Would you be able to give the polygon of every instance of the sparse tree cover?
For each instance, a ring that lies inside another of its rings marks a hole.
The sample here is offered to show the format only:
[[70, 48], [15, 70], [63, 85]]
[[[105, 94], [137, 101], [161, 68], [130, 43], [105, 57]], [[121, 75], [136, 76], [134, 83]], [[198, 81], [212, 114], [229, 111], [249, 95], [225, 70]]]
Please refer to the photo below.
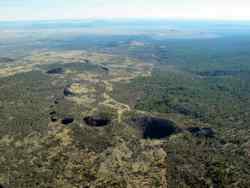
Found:
[[[106, 35], [83, 34], [77, 37], [71, 33], [54, 35], [45, 31], [46, 37], [41, 39], [37, 32], [33, 38], [26, 37], [14, 40], [13, 46], [8, 46], [6, 41], [0, 38], [0, 44], [10, 48], [0, 53], [0, 92], [0, 188], [50, 188], [120, 187], [149, 187], [218, 188], [250, 188], [250, 67], [249, 34], [236, 33], [209, 38], [202, 36], [187, 37], [185, 32], [170, 30], [168, 39], [160, 30], [158, 35], [135, 33], [134, 34]], [[178, 36], [184, 35], [180, 39], [172, 36], [175, 31]]]

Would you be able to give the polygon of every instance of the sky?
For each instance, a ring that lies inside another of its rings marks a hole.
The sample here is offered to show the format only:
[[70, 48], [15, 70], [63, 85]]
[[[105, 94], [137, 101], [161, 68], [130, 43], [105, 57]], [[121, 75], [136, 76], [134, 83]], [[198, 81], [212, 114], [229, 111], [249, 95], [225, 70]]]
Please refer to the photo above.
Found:
[[46, 20], [69, 19], [110, 19], [129, 18], [158, 19], [156, 18], [171, 19], [200, 19], [223, 20], [250, 20], [250, 0], [0, 0], [0, 21], [11, 20]]

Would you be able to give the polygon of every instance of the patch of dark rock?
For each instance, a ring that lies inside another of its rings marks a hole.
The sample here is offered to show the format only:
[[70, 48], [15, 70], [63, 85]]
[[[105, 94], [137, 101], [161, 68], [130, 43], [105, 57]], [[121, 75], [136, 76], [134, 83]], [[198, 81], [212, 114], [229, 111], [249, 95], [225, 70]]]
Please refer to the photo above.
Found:
[[204, 137], [211, 138], [215, 136], [215, 131], [211, 128], [204, 128], [194, 127], [190, 127], [192, 128], [187, 128], [187, 132], [188, 131], [194, 136], [200, 137]]
[[55, 98], [54, 103], [56, 105], [60, 103], [60, 99], [61, 100], [64, 98], [62, 97], [57, 97], [59, 98]]
[[51, 69], [47, 71], [47, 74], [63, 74], [64, 72], [63, 68], [53, 68], [55, 69]]
[[86, 124], [93, 127], [102, 127], [108, 125], [111, 121], [110, 119], [106, 117], [96, 116], [88, 116], [83, 119]]
[[101, 66], [102, 70], [107, 71], [105, 72], [109, 72], [109, 68], [105, 67], [106, 66]]
[[70, 124], [74, 122], [74, 118], [70, 117], [65, 117], [67, 118], [62, 119], [61, 123], [65, 125], [66, 125]]
[[191, 109], [192, 108], [186, 105], [175, 105], [177, 106], [173, 106], [175, 107], [173, 108], [175, 112], [188, 116], [193, 115], [194, 114]]
[[10, 63], [16, 61], [14, 59], [6, 57], [2, 57], [1, 59], [0, 57], [0, 63]]
[[168, 137], [171, 135], [176, 133], [179, 132], [179, 129], [177, 128], [175, 123], [169, 120], [160, 118], [150, 117], [140, 117], [138, 118], [134, 118], [132, 121], [143, 130], [143, 138], [148, 139], [146, 138], [153, 139], [160, 139]]
[[90, 60], [86, 59], [84, 59], [85, 63], [90, 63]]
[[201, 76], [217, 77], [222, 76], [233, 76], [238, 75], [244, 73], [246, 73], [246, 71], [238, 70], [211, 70], [213, 71], [208, 71], [198, 72], [197, 74]]
[[206, 117], [206, 114], [203, 112], [199, 111], [195, 111], [192, 106], [191, 106], [187, 104], [178, 104], [174, 106], [173, 109], [174, 112], [187, 116], [191, 116], [195, 118], [200, 119]]
[[70, 86], [66, 86], [64, 89], [63, 94], [64, 92], [64, 96], [74, 96], [74, 93], [70, 90]]
[[56, 115], [56, 111], [53, 111], [48, 114], [52, 115]]
[[0, 183], [0, 188], [4, 188], [5, 187], [1, 184]]

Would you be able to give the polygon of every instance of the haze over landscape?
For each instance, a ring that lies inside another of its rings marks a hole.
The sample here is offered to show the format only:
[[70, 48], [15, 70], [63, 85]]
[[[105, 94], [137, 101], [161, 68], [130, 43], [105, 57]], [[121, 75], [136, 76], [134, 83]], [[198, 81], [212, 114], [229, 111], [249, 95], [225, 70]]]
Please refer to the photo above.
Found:
[[249, 10], [250, 2], [246, 0], [240, 0], [236, 1], [232, 0], [176, 0], [156, 0], [152, 1], [138, 0], [75, 0], [52, 0], [54, 1], [46, 0], [41, 1], [33, 0], [9, 0], [0, 2], [0, 20], [40, 20], [73, 19], [106, 19], [129, 18], [140, 18], [147, 19], [151, 18], [184, 19], [201, 19], [224, 20], [250, 20], [250, 15]]

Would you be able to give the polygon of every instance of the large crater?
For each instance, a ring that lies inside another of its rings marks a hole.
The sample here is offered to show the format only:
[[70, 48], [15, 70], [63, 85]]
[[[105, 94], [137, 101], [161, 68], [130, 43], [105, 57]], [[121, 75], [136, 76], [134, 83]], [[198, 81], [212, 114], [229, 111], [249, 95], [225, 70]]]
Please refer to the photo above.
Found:
[[135, 124], [137, 126], [143, 131], [143, 138], [148, 139], [146, 138], [153, 139], [160, 139], [165, 138], [169, 136], [178, 132], [178, 128], [177, 128], [175, 123], [169, 120], [160, 118], [152, 117], [136, 117], [138, 118], [133, 118], [132, 120]]

